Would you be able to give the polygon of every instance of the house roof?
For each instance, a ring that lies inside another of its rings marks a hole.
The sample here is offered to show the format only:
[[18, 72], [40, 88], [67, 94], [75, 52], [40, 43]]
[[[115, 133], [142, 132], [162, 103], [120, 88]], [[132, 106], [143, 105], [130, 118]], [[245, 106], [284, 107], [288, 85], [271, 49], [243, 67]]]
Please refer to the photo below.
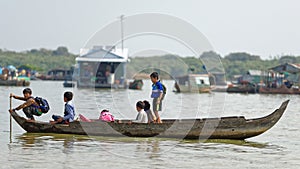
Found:
[[[127, 57], [124, 57], [119, 54], [121, 52], [110, 51], [103, 49], [99, 48], [101, 49], [92, 49], [87, 52], [87, 53], [76, 58], [76, 61], [80, 61], [95, 62], [127, 62]], [[127, 50], [125, 50], [125, 51], [127, 54]]]
[[254, 76], [261, 76], [262, 75], [262, 71], [260, 70], [248, 70], [247, 74]]
[[279, 65], [269, 69], [270, 70], [281, 73], [285, 72], [294, 73], [299, 73], [300, 71], [300, 64], [284, 63], [286, 64]]

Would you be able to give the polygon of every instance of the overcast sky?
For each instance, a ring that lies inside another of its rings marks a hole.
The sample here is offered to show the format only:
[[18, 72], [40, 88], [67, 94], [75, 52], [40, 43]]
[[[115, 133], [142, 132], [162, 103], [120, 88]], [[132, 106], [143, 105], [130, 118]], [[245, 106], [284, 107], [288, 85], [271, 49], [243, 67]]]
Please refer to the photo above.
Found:
[[[104, 1], [98, 0], [0, 0], [0, 48], [2, 49], [22, 51], [42, 48], [55, 49], [59, 46], [66, 46], [72, 53], [79, 53], [80, 48], [84, 47], [88, 40], [98, 31], [102, 28], [111, 23], [117, 21], [120, 15], [129, 16], [146, 13], [159, 13], [168, 15], [179, 18], [192, 25], [197, 29], [205, 36], [216, 52], [224, 56], [232, 52], [246, 52], [260, 56], [266, 59], [272, 56], [284, 55], [285, 54], [300, 55], [300, 1], [296, 0], [250, 0], [246, 1], [238, 0], [209, 0], [205, 1], [197, 0], [146, 0], [108, 0]], [[178, 51], [173, 51], [167, 48], [166, 51], [177, 53], [181, 55], [191, 55], [186, 50]], [[153, 44], [158, 39], [152, 38]]]

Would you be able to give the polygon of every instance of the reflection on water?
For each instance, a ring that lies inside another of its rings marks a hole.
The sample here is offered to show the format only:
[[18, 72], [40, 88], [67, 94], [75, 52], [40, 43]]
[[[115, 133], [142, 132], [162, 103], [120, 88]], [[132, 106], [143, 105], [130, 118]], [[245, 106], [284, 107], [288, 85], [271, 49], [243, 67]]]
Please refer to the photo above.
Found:
[[[29, 133], [24, 133], [15, 137], [13, 143], [9, 144], [9, 159], [16, 161], [9, 165], [13, 168], [21, 167], [22, 168], [51, 168], [56, 165], [61, 165], [61, 160], [66, 163], [61, 168], [73, 168], [98, 167], [100, 163], [102, 168], [121, 168], [125, 166], [137, 165], [132, 168], [142, 168], [148, 166], [148, 163], [154, 164], [155, 168], [162, 168], [175, 167], [183, 165], [187, 167], [193, 164], [195, 165], [201, 162], [203, 166], [210, 167], [214, 166], [214, 163], [209, 163], [210, 160], [221, 163], [228, 160], [244, 161], [251, 156], [252, 161], [258, 160], [254, 157], [268, 154], [269, 158], [274, 159], [284, 154], [284, 148], [279, 146], [266, 143], [238, 140], [220, 140], [216, 139], [210, 140], [186, 140], [159, 138], [143, 138], [121, 137], [94, 137], [78, 135]], [[52, 163], [44, 163], [45, 159]], [[241, 167], [246, 164], [242, 162]], [[261, 162], [262, 159], [257, 159]], [[137, 160], [139, 163], [135, 164]], [[35, 167], [32, 166], [33, 162]]]
[[266, 148], [270, 146], [266, 143], [262, 143], [254, 142], [243, 140], [238, 140], [222, 139], [210, 139], [206, 140], [184, 140], [181, 142], [186, 143], [201, 143], [199, 142], [206, 143], [223, 144], [230, 144], [240, 146], [244, 146], [256, 148]]
[[21, 135], [15, 137], [16, 141], [14, 142], [21, 144], [23, 148], [30, 147], [37, 147], [51, 143], [51, 141], [57, 142], [61, 142], [63, 143], [63, 147], [68, 148], [72, 148], [74, 142], [91, 141], [92, 139], [86, 136], [75, 135], [61, 134], [41, 133], [25, 133]]
[[16, 136], [14, 144], [18, 144], [22, 146], [22, 148], [30, 148], [35, 147], [48, 146], [55, 143], [59, 143], [65, 150], [74, 148], [74, 143], [78, 146], [83, 146], [87, 147], [89, 146], [93, 147], [97, 145], [101, 148], [105, 150], [110, 149], [114, 146], [119, 145], [127, 145], [125, 144], [136, 145], [135, 150], [138, 152], [143, 152], [162, 153], [162, 149], [160, 149], [160, 145], [164, 145], [169, 144], [169, 146], [186, 146], [184, 145], [193, 146], [199, 146], [199, 145], [204, 147], [208, 145], [232, 145], [264, 149], [268, 148], [273, 149], [279, 149], [283, 147], [274, 145], [270, 145], [267, 143], [262, 143], [250, 141], [242, 140], [217, 139], [199, 140], [185, 140], [165, 138], [145, 138], [123, 137], [111, 137], [89, 136], [66, 134], [37, 133], [24, 133], [24, 134]]

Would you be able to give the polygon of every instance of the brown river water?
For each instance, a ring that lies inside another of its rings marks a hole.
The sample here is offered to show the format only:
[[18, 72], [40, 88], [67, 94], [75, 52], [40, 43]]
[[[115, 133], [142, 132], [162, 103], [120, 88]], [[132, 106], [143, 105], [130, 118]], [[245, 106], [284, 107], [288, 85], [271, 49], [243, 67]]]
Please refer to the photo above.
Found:
[[[225, 116], [244, 116], [248, 118], [262, 117], [274, 111], [284, 100], [291, 99], [287, 109], [277, 124], [264, 134], [243, 141], [227, 140], [192, 140], [157, 138], [101, 137], [55, 134], [33, 134], [27, 133], [13, 121], [12, 137], [10, 139], [9, 123], [9, 92], [19, 95], [22, 94], [23, 87], [8, 87], [0, 86], [0, 133], [0, 168], [6, 169], [11, 168], [102, 168], [290, 168], [299, 168], [300, 164], [300, 125], [299, 121], [300, 109], [300, 96], [296, 95], [229, 94], [225, 93], [197, 94], [177, 94], [172, 92], [173, 81], [163, 81], [168, 89], [166, 97], [163, 103], [163, 110], [160, 114], [162, 118], [218, 117]], [[76, 116], [80, 113], [90, 118], [98, 118], [101, 109], [109, 109], [116, 118], [136, 118], [135, 102], [139, 100], [150, 100], [150, 81], [144, 81], [144, 86], [142, 91], [120, 89], [108, 90], [103, 90], [68, 88], [64, 88], [62, 82], [44, 81], [31, 81], [30, 87], [33, 91], [33, 95], [45, 97], [49, 101], [51, 108], [50, 112], [36, 119], [40, 121], [50, 121], [52, 114], [63, 114], [63, 92], [68, 91], [73, 91], [76, 110]], [[13, 107], [19, 105], [21, 101], [13, 100]], [[19, 115], [25, 116], [20, 110]]]

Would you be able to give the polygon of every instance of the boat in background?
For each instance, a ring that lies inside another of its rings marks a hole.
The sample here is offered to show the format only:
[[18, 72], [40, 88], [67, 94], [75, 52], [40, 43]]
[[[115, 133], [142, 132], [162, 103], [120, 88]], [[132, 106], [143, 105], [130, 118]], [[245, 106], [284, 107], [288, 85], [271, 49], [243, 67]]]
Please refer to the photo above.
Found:
[[256, 85], [247, 81], [243, 81], [239, 83], [238, 84], [234, 83], [228, 85], [227, 90], [228, 93], [257, 93], [258, 91], [258, 90]]
[[49, 80], [58, 81], [62, 81], [66, 79], [70, 80], [72, 79], [72, 75], [74, 70], [72, 68], [70, 69], [53, 69], [48, 71], [46, 75], [42, 74], [38, 74], [34, 76], [34, 79], [43, 80]]
[[281, 106], [272, 113], [266, 116], [259, 118], [247, 119], [243, 116], [237, 116], [212, 118], [179, 119], [163, 119], [161, 123], [130, 123], [131, 120], [116, 120], [113, 122], [106, 122], [96, 119], [89, 122], [79, 121], [74, 121], [67, 124], [51, 124], [48, 122], [28, 121], [23, 117], [19, 116], [17, 112], [12, 112], [11, 114], [15, 121], [26, 131], [30, 133], [50, 133], [73, 134], [85, 135], [102, 136], [118, 136], [141, 137], [151, 137], [158, 136], [156, 137], [174, 138], [197, 139], [233, 139], [242, 140], [262, 134], [274, 126], [280, 119], [287, 107], [289, 99], [281, 104]]
[[264, 94], [300, 94], [300, 90], [299, 88], [295, 88], [293, 87], [289, 88], [285, 85], [284, 84], [282, 85], [281, 86], [276, 88], [264, 87], [260, 87], [259, 89], [259, 93]]
[[64, 87], [75, 87], [75, 83], [74, 82], [65, 80], [63, 84]]
[[24, 70], [23, 70], [19, 72], [18, 71], [15, 66], [11, 65], [8, 66], [3, 68], [0, 67], [0, 86], [29, 86], [30, 84], [30, 78], [31, 77], [27, 76], [27, 72]]
[[201, 93], [209, 93], [211, 90], [209, 76], [208, 74], [189, 74], [187, 75], [175, 77], [175, 84], [174, 86], [176, 90], [176, 92], [182, 92]]
[[30, 81], [24, 80], [20, 80], [17, 79], [13, 80], [0, 80], [0, 86], [28, 86], [30, 85]]
[[129, 83], [129, 89], [132, 89], [141, 90], [143, 86], [143, 81], [140, 79], [135, 79], [134, 81]]
[[266, 94], [300, 94], [300, 81], [299, 77], [300, 69], [300, 64], [285, 63], [271, 68], [266, 72], [264, 72], [265, 75], [263, 81], [265, 85], [260, 87], [259, 89], [259, 93]]

